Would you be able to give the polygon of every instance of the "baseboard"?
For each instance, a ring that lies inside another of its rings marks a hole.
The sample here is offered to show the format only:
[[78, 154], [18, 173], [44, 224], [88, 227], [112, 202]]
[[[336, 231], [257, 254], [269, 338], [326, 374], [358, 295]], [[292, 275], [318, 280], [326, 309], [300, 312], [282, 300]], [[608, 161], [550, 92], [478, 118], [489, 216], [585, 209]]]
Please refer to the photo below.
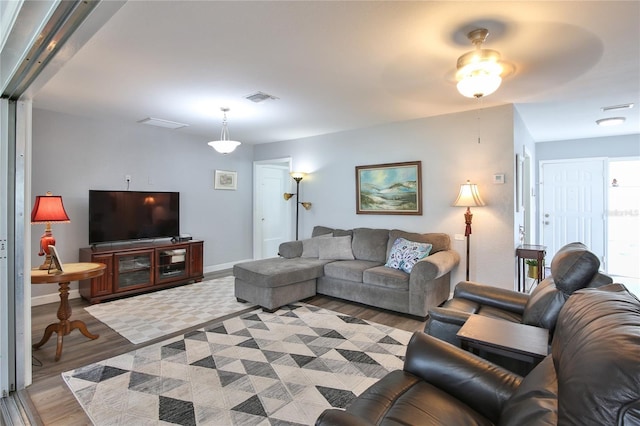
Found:
[[254, 259], [244, 259], [246, 260], [241, 260], [227, 263], [210, 266], [204, 268], [204, 273], [216, 272], [219, 271], [228, 269], [232, 269], [234, 265], [239, 263], [251, 261]]
[[[52, 303], [57, 303], [61, 300], [58, 292], [37, 296], [31, 298], [31, 306], [37, 306]], [[69, 292], [69, 299], [73, 299], [81, 297], [78, 289], [70, 289]]]

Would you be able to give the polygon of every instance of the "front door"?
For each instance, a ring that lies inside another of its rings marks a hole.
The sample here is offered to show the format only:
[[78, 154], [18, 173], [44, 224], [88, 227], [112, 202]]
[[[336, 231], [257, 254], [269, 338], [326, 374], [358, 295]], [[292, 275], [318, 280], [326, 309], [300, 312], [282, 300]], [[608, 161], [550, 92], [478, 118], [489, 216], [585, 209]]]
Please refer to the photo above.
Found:
[[603, 261], [605, 253], [605, 181], [606, 163], [604, 159], [585, 159], [548, 162], [541, 162], [541, 216], [542, 242], [547, 248], [547, 259], [551, 259], [562, 246], [569, 243], [578, 241], [583, 243]]

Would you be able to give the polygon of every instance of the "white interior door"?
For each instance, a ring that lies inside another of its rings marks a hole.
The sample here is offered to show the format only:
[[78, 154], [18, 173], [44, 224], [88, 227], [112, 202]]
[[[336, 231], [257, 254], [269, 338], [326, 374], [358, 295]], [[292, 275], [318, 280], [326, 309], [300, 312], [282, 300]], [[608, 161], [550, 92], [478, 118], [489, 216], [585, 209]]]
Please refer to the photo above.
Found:
[[283, 199], [283, 193], [290, 190], [290, 159], [285, 160], [275, 160], [268, 162], [256, 162], [255, 166], [254, 197], [255, 202], [254, 217], [254, 259], [268, 258], [277, 256], [279, 245], [283, 242], [291, 240], [291, 212], [290, 205]]
[[542, 244], [547, 245], [547, 259], [552, 259], [556, 252], [565, 244], [578, 241], [583, 243], [603, 261], [605, 253], [605, 175], [606, 163], [604, 159], [587, 159], [541, 163], [541, 181], [540, 185], [542, 198], [541, 209]]

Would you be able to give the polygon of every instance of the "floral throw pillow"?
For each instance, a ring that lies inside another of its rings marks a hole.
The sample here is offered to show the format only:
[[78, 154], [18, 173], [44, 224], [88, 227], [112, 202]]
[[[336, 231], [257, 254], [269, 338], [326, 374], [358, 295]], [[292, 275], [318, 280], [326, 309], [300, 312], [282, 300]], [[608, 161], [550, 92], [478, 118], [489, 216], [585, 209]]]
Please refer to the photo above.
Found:
[[415, 242], [407, 240], [403, 238], [397, 238], [393, 244], [387, 261], [385, 266], [403, 271], [407, 273], [410, 273], [416, 263], [420, 260], [429, 255], [432, 248], [432, 244]]

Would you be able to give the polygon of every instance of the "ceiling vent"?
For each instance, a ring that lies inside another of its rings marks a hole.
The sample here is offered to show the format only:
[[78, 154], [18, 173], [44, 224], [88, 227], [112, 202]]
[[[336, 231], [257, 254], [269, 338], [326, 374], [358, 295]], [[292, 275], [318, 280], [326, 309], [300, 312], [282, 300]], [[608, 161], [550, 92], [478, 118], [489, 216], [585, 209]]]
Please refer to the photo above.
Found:
[[601, 107], [601, 111], [605, 112], [615, 110], [625, 109], [629, 109], [633, 108], [634, 104], [632, 103], [626, 103], [628, 104], [623, 104], [611, 106]]
[[249, 100], [255, 103], [259, 103], [268, 100], [275, 100], [279, 99], [278, 97], [259, 91], [252, 94], [245, 96], [245, 99]]
[[156, 118], [148, 117], [137, 122], [139, 123], [164, 128], [173, 129], [173, 130], [190, 126], [187, 124], [181, 123], [162, 119]]

